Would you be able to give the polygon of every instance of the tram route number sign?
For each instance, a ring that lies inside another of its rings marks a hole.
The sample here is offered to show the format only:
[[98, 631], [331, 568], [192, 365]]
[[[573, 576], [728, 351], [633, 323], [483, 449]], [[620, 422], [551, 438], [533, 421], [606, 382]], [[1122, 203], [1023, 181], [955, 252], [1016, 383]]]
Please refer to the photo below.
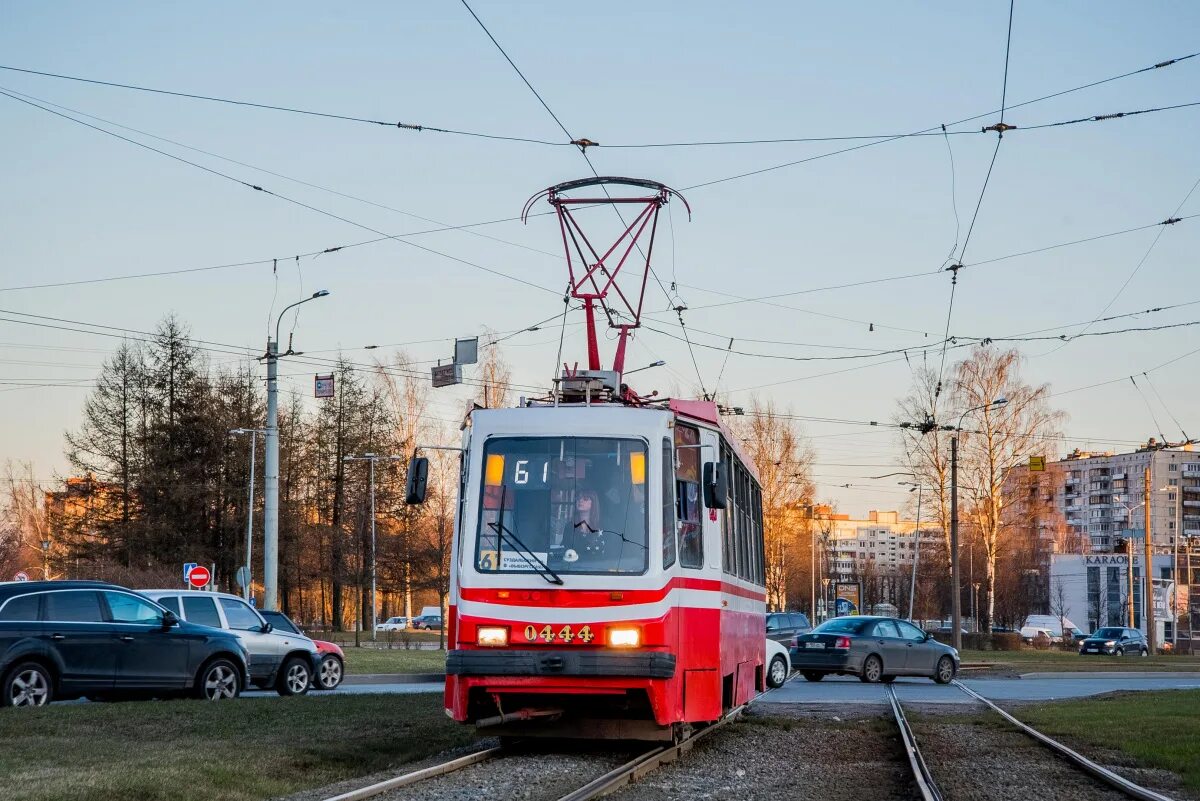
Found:
[[575, 628], [569, 624], [558, 627], [547, 624], [540, 627], [530, 624], [525, 627], [524, 634], [525, 640], [529, 642], [539, 641], [549, 644], [559, 641], [568, 644], [576, 641], [586, 645], [595, 639], [595, 635], [590, 624]]

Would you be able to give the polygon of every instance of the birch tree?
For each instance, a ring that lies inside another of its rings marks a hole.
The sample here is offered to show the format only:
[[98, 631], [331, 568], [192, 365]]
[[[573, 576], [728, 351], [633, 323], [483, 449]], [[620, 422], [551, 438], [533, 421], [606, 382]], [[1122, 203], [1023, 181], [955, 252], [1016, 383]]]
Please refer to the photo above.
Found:
[[[965, 510], [978, 532], [984, 555], [984, 602], [980, 614], [982, 630], [989, 631], [995, 611], [996, 565], [1006, 522], [1006, 509], [1015, 499], [1003, 490], [1010, 471], [1028, 461], [1029, 454], [1042, 454], [1047, 436], [1056, 435], [1066, 415], [1052, 409], [1048, 403], [1049, 385], [1033, 387], [1023, 382], [1020, 375], [1021, 355], [1016, 349], [1001, 350], [985, 344], [973, 349], [971, 356], [954, 366], [952, 394], [955, 404], [961, 409], [975, 409], [965, 418], [960, 438], [960, 495], [966, 498]], [[997, 398], [1005, 398], [1007, 403], [997, 406], [992, 404]]]

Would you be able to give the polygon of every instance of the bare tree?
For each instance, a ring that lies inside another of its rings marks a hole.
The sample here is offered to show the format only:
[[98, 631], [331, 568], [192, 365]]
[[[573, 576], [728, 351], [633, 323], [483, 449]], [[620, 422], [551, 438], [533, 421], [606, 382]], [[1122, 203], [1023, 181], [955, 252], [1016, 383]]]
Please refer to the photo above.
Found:
[[780, 413], [771, 402], [764, 404], [755, 397], [750, 410], [738, 432], [757, 470], [762, 490], [762, 509], [764, 530], [767, 604], [776, 611], [788, 608], [787, 589], [790, 575], [800, 567], [797, 552], [806, 546], [800, 508], [811, 502], [812, 492], [811, 476], [812, 452], [795, 423], [786, 413]]
[[1051, 588], [1049, 609], [1051, 614], [1059, 619], [1063, 645], [1067, 644], [1067, 629], [1065, 623], [1070, 613], [1070, 609], [1067, 599], [1067, 591], [1062, 577], [1056, 577]]
[[942, 421], [957, 417], [952, 398], [948, 399], [940, 392], [940, 383], [936, 372], [926, 366], [914, 370], [912, 385], [908, 394], [900, 401], [895, 421], [905, 425], [900, 434], [905, 455], [905, 466], [928, 491], [923, 506], [929, 510], [923, 517], [934, 520], [943, 534], [947, 561], [943, 563], [943, 570], [949, 571], [950, 534], [950, 432], [942, 429]]
[[[1003, 490], [1010, 470], [1028, 461], [1029, 454], [1042, 454], [1048, 436], [1056, 434], [1066, 415], [1049, 408], [1049, 385], [1034, 387], [1022, 382], [1019, 371], [1022, 355], [1016, 350], [1002, 350], [986, 345], [975, 347], [969, 358], [956, 364], [952, 392], [958, 408], [975, 409], [966, 419], [964, 432], [960, 433], [960, 486], [968, 500], [967, 514], [978, 529], [984, 555], [984, 607], [980, 615], [984, 631], [989, 631], [994, 612], [997, 555], [1005, 522], [1005, 510], [1013, 498]], [[991, 405], [997, 398], [1006, 398], [1006, 403], [999, 406]]]
[[511, 370], [499, 345], [495, 344], [493, 335], [493, 341], [482, 346], [483, 358], [479, 366], [478, 377], [480, 384], [475, 401], [485, 408], [501, 408], [507, 406], [511, 387]]
[[[17, 571], [37, 565], [39, 574], [44, 573], [44, 566], [49, 564], [49, 556], [43, 553], [41, 542], [52, 541], [40, 484], [36, 481], [31, 463], [15, 464], [10, 461], [5, 464], [3, 483], [3, 509], [0, 523], [0, 581], [10, 579]], [[40, 578], [49, 578], [51, 574], [43, 574]]]

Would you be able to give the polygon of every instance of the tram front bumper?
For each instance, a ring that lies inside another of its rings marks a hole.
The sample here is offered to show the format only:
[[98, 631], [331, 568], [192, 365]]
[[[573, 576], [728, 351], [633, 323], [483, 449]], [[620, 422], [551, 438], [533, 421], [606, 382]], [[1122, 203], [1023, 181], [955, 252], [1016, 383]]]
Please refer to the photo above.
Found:
[[452, 676], [525, 677], [617, 677], [670, 679], [676, 675], [676, 659], [675, 654], [649, 651], [629, 652], [562, 650], [482, 650], [451, 650], [447, 656], [446, 673]]

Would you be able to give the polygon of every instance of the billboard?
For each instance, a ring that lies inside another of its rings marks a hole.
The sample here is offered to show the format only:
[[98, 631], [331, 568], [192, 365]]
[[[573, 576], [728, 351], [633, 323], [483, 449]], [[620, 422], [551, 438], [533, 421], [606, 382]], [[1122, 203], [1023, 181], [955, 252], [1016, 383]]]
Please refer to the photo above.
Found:
[[860, 592], [860, 585], [856, 582], [835, 582], [835, 616], [857, 614], [861, 605]]

